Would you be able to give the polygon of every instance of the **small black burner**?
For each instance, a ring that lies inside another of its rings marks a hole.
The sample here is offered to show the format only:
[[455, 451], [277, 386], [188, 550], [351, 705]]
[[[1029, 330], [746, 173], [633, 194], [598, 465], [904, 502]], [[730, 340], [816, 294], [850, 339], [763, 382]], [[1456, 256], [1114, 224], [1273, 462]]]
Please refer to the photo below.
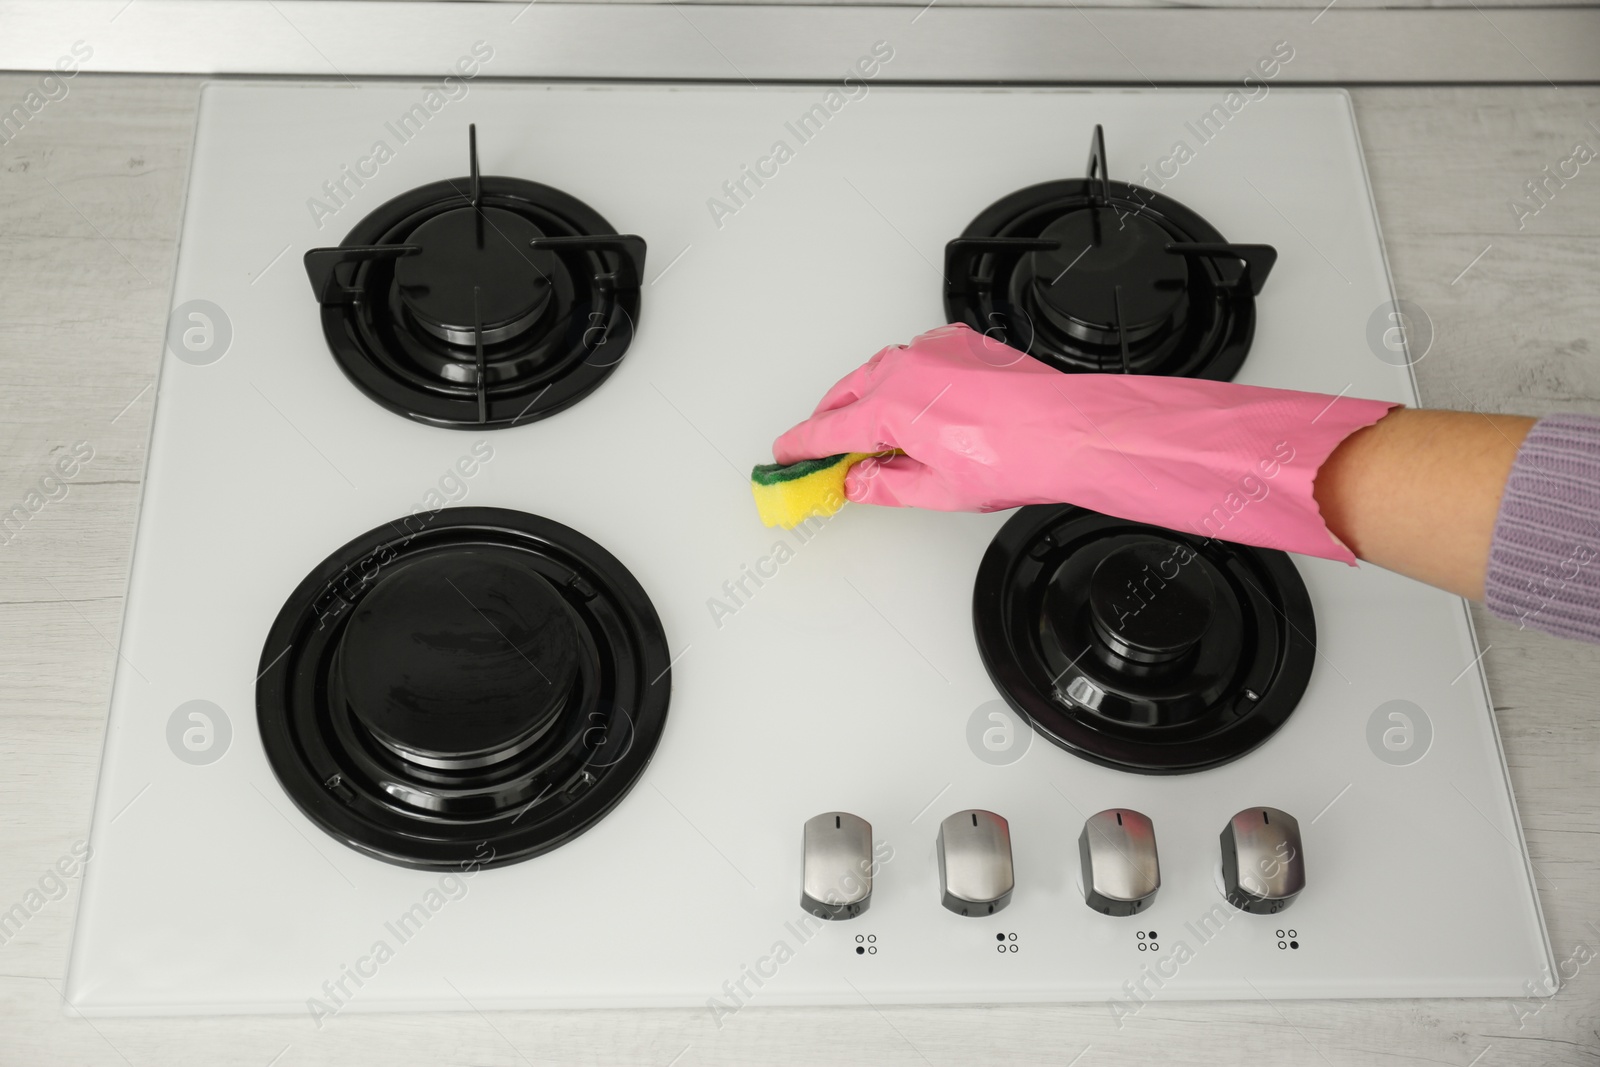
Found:
[[[1057, 242], [1057, 248], [1030, 253], [1032, 284], [1036, 305], [1052, 323], [1077, 340], [1108, 346], [1119, 344], [1119, 337], [1125, 337], [1131, 346], [1159, 332], [1172, 332], [1183, 327], [1190, 273], [1185, 259], [1165, 252], [1172, 237], [1156, 223], [1134, 215], [1121, 220], [1114, 209], [1094, 207], [1068, 214], [1045, 227], [1040, 238]], [[1123, 281], [1136, 278], [1146, 280], [1146, 285], [1124, 285]]]
[[385, 407], [424, 423], [461, 428], [500, 428], [547, 417], [582, 399], [612, 373], [630, 344], [638, 319], [645, 244], [638, 236], [620, 235], [593, 209], [563, 192], [528, 180], [479, 176], [475, 127], [469, 128], [470, 176], [428, 184], [393, 199], [356, 224], [340, 247], [307, 251], [304, 262], [322, 312], [323, 330], [338, 364], [357, 386]]
[[295, 590], [281, 611], [264, 646], [257, 689], [258, 724], [269, 763], [290, 797], [311, 820], [344, 844], [390, 863], [433, 869], [514, 863], [557, 847], [591, 827], [615, 806], [643, 773], [663, 729], [671, 690], [666, 638], [647, 596], [619, 561], [577, 532], [538, 516], [492, 508], [459, 508], [413, 516], [371, 531], [333, 554]]
[[1259, 745], [1289, 717], [1308, 684], [1314, 657], [1315, 626], [1309, 596], [1286, 554], [1184, 535], [1068, 506], [1023, 507], [998, 533], [980, 565], [974, 596], [975, 633], [983, 663], [1004, 697], [1051, 741], [1084, 759], [1151, 775], [1192, 772], [1227, 763]]
[[406, 240], [421, 251], [395, 262], [395, 279], [404, 306], [425, 331], [456, 345], [475, 345], [475, 329], [481, 329], [484, 344], [493, 344], [518, 336], [534, 326], [551, 303], [554, 287], [550, 277], [563, 269], [553, 253], [532, 250], [534, 242], [545, 236], [531, 221], [501, 208], [450, 210], [419, 225]]
[[1065, 371], [1114, 371], [1225, 379], [1235, 376], [1250, 346], [1254, 327], [1254, 301], [1276, 260], [1276, 250], [1264, 245], [1230, 245], [1202, 218], [1169, 197], [1107, 178], [1102, 129], [1096, 126], [1086, 179], [1048, 182], [1019, 191], [987, 208], [946, 251], [946, 311], [950, 322], [962, 322]]

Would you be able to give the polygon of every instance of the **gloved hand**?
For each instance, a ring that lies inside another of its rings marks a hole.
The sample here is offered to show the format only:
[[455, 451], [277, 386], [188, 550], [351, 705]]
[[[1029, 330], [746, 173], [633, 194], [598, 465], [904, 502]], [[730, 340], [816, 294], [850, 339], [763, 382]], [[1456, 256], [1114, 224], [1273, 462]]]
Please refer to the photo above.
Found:
[[1349, 433], [1378, 421], [1395, 403], [1183, 378], [1061, 372], [958, 323], [933, 330], [904, 345], [887, 347], [831, 388], [809, 418], [776, 439], [773, 457], [784, 464], [849, 452], [901, 451], [905, 454], [859, 462], [845, 480], [850, 501], [951, 511], [994, 511], [1028, 504], [1067, 503], [1126, 519], [1235, 542], [1355, 563], [1355, 557], [1325, 526], [1312, 493], [1314, 476], [1325, 459]]

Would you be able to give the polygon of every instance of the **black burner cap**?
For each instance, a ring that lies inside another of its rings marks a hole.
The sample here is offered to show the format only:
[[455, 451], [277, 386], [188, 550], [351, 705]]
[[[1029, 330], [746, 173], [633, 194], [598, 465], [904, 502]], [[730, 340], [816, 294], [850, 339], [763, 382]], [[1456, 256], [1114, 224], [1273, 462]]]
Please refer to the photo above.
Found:
[[1124, 658], [1143, 663], [1168, 662], [1179, 658], [1200, 640], [1211, 621], [1213, 586], [1203, 567], [1177, 563], [1171, 544], [1152, 539], [1138, 541], [1113, 551], [1097, 564], [1090, 580], [1088, 594], [1093, 630], [1112, 652]]
[[422, 556], [388, 572], [362, 601], [350, 620], [339, 650], [339, 670], [351, 710], [374, 735], [400, 755], [427, 766], [457, 768], [485, 766], [521, 753], [547, 730], [567, 700], [579, 672], [578, 618], [557, 592], [514, 550], [485, 547]]
[[1032, 253], [1035, 290], [1041, 310], [1051, 321], [1077, 339], [1102, 344], [1116, 344], [1120, 333], [1131, 344], [1157, 333], [1181, 328], [1186, 308], [1189, 271], [1185, 258], [1165, 251], [1174, 237], [1158, 223], [1119, 209], [1093, 207], [1068, 213], [1044, 228], [1039, 237], [1059, 242], [1058, 249]]
[[545, 236], [530, 220], [510, 211], [489, 206], [476, 210], [469, 206], [450, 210], [424, 221], [406, 239], [422, 251], [397, 260], [394, 274], [403, 303], [423, 330], [454, 344], [473, 345], [475, 322], [482, 324], [485, 344], [497, 343], [522, 334], [536, 323], [552, 299], [551, 273], [561, 268], [553, 253], [530, 249], [530, 241]]

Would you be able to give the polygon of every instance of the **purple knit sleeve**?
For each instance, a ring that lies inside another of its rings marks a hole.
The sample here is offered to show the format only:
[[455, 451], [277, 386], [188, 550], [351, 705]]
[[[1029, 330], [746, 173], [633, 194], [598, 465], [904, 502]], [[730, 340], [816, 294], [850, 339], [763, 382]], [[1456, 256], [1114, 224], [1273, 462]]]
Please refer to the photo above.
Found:
[[1519, 451], [1506, 486], [1493, 533], [1486, 578], [1486, 603], [1498, 617], [1564, 637], [1600, 643], [1600, 417], [1575, 414], [1549, 416], [1535, 424]]

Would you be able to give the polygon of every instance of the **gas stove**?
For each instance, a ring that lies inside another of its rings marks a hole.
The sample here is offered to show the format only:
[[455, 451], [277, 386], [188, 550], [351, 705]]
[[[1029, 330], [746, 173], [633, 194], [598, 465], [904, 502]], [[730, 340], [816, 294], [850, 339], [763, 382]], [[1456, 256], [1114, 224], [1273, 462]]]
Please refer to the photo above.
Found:
[[748, 470], [836, 379], [881, 346], [960, 322], [1063, 370], [1191, 375], [1415, 403], [1409, 352], [1388, 341], [1395, 306], [1350, 105], [1343, 92], [1276, 90], [1219, 124], [1225, 92], [901, 89], [853, 80], [842, 88], [463, 84], [451, 98], [420, 84], [217, 83], [205, 87], [67, 997], [84, 1013], [298, 1012], [317, 1028], [342, 1011], [652, 1005], [696, 1006], [720, 1022], [747, 1005], [1102, 1000], [1119, 1019], [1156, 998], [1512, 996], [1554, 992], [1552, 960], [1465, 605], [1387, 572], [1271, 553], [1059, 506], [974, 516], [852, 506], [784, 533], [759, 525]]

